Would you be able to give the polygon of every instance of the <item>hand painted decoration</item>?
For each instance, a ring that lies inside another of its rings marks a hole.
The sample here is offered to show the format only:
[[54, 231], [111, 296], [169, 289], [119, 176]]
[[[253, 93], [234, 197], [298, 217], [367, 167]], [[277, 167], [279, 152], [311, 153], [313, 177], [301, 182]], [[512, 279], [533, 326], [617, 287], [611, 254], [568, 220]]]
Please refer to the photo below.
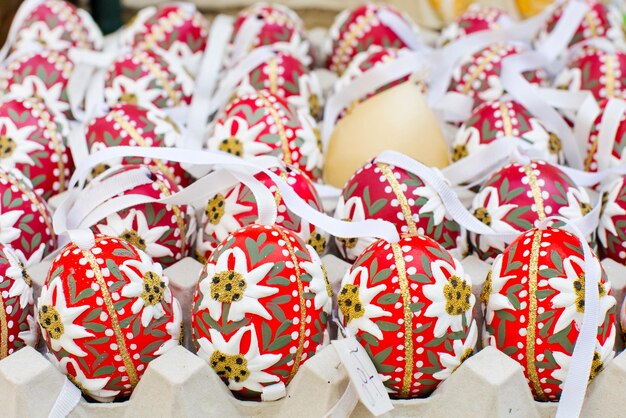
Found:
[[[560, 397], [564, 381], [570, 366], [574, 345], [580, 332], [585, 305], [585, 278], [583, 253], [579, 239], [563, 229], [530, 229], [514, 241], [494, 262], [485, 284], [481, 297], [485, 312], [485, 345], [495, 346], [521, 365], [535, 399], [541, 401], [557, 401]], [[615, 299], [611, 294], [611, 287], [602, 268], [602, 275], [597, 286], [599, 294], [599, 325], [589, 380], [595, 378], [614, 356], [615, 331]], [[600, 263], [594, 255], [593, 263]]]
[[[582, 187], [578, 187], [562, 170], [546, 162], [537, 160], [524, 164], [515, 162], [505, 166], [491, 175], [474, 199], [472, 206], [473, 215], [498, 233], [518, 234], [537, 226], [537, 222], [553, 215], [558, 215], [576, 222], [592, 210], [588, 195]], [[490, 260], [503, 251], [506, 245], [498, 237], [469, 233], [470, 242], [477, 254], [484, 260]]]
[[307, 112], [292, 106], [282, 98], [264, 90], [257, 92], [243, 95], [230, 102], [215, 120], [207, 144], [208, 149], [221, 151], [245, 158], [249, 158], [260, 155], [273, 155], [294, 166], [302, 171], [313, 180], [320, 179], [323, 160], [322, 146], [319, 134], [315, 128], [315, 122]]
[[142, 251], [123, 240], [102, 235], [96, 235], [95, 245], [89, 249], [82, 249], [71, 243], [55, 258], [37, 304], [37, 319], [54, 364], [88, 397], [104, 402], [129, 396], [141, 378], [149, 362], [180, 343], [182, 314], [178, 301], [173, 297], [167, 277], [163, 275], [162, 267]]
[[53, 233], [51, 212], [45, 201], [33, 191], [32, 184], [19, 171], [0, 168], [0, 244], [13, 247], [17, 251], [22, 253], [29, 265], [40, 262], [42, 258], [46, 256], [56, 249], [56, 237]]
[[330, 29], [325, 49], [326, 61], [326, 67], [341, 76], [354, 57], [359, 53], [365, 51], [373, 44], [387, 48], [398, 48], [409, 47], [388, 24], [380, 16], [381, 12], [390, 14], [412, 30], [412, 34], [416, 39], [420, 36], [418, 29], [408, 16], [404, 15], [390, 5], [382, 4], [367, 3], [350, 10], [345, 10], [338, 15]]
[[55, 115], [62, 113], [66, 118], [72, 118], [68, 94], [68, 83], [74, 69], [74, 64], [68, 55], [64, 52], [52, 50], [45, 50], [40, 52], [23, 53], [17, 52], [15, 57], [0, 73], [0, 91], [4, 94], [12, 97], [25, 99], [36, 98], [43, 101], [48, 109]]
[[326, 341], [326, 326], [332, 303], [332, 291], [327, 279], [325, 269], [314, 249], [306, 244], [292, 232], [280, 226], [249, 225], [229, 236], [210, 256], [201, 274], [194, 298], [192, 320], [193, 340], [199, 356], [207, 362], [238, 397], [257, 400], [267, 386], [289, 383], [304, 361], [312, 357]]
[[512, 24], [512, 20], [507, 13], [495, 7], [485, 6], [481, 4], [474, 3], [466, 10], [454, 21], [444, 28], [438, 41], [439, 46], [444, 46], [451, 42], [477, 32], [489, 30], [497, 30]]
[[[474, 99], [474, 108], [484, 102], [496, 100], [504, 96], [504, 90], [500, 78], [503, 60], [507, 57], [525, 52], [527, 48], [524, 44], [513, 42], [499, 42], [491, 45], [473, 54], [467, 56], [454, 68], [449, 90], [466, 95]], [[522, 73], [527, 81], [533, 84], [541, 85], [545, 83], [546, 76], [543, 70], [535, 70]]]
[[[608, 100], [604, 100], [599, 103], [600, 113], [596, 118], [591, 128], [586, 146], [587, 155], [584, 161], [584, 171], [595, 172], [619, 165], [626, 161], [626, 113], [622, 113], [619, 117], [614, 137], [608, 139], [612, 142], [612, 146], [609, 151], [608, 155], [600, 155], [600, 130], [608, 102]], [[603, 168], [598, 165], [599, 160], [603, 160]]]
[[66, 139], [69, 132], [67, 121], [63, 115], [54, 113], [40, 100], [32, 98], [0, 100], [0, 165], [5, 169], [16, 169], [22, 172], [25, 177], [29, 178], [35, 191], [45, 199], [57, 194], [65, 190], [74, 166], [69, 149], [66, 145]]
[[9, 246], [0, 244], [0, 354], [0, 359], [4, 359], [11, 354], [27, 345], [33, 347], [37, 346], [38, 330], [34, 317], [32, 280], [24, 264], [23, 255], [17, 252]]
[[[233, 188], [212, 197], [208, 200], [201, 218], [201, 230], [196, 249], [196, 258], [205, 263], [213, 250], [232, 233], [243, 227], [258, 222], [258, 206], [255, 198], [249, 188], [241, 183]], [[279, 190], [272, 179], [264, 173], [259, 173], [254, 177], [263, 183], [272, 193], [276, 202], [278, 213], [276, 224], [294, 232], [320, 255], [324, 252], [330, 235], [294, 214], [288, 209]], [[287, 166], [283, 169], [274, 168], [270, 170], [279, 176], [292, 187], [295, 192], [312, 207], [318, 211], [324, 212], [321, 201], [313, 184], [309, 178], [299, 170], [293, 167]]]
[[623, 220], [626, 220], [626, 190], [623, 176], [620, 176], [609, 183], [602, 191], [602, 204], [599, 223], [597, 232], [598, 246], [598, 253], [601, 258], [610, 258], [622, 264], [626, 264], [626, 225]]
[[[171, 265], [187, 255], [195, 240], [196, 226], [195, 214], [192, 208], [186, 205], [169, 205], [154, 203], [146, 203], [128, 208], [108, 215], [99, 221], [92, 229], [103, 234], [123, 239], [146, 253], [156, 262], [166, 267]], [[131, 170], [144, 170], [146, 176], [150, 178], [151, 182], [125, 191], [119, 195], [142, 195], [158, 199], [166, 198], [178, 192], [182, 189], [155, 166], [137, 165], [125, 165], [93, 180], [88, 186], [87, 190], [97, 190], [102, 181], [113, 178]]]
[[141, 10], [130, 24], [122, 32], [122, 43], [135, 49], [144, 50], [158, 49], [166, 52], [177, 59], [184, 67], [188, 74], [194, 78], [198, 71], [207, 44], [208, 22], [192, 3], [172, 2], [167, 2], [154, 7], [148, 7]]
[[[382, 219], [393, 223], [401, 235], [428, 235], [447, 249], [452, 249], [460, 245], [461, 233], [459, 225], [450, 217], [438, 193], [415, 174], [391, 165], [372, 161], [364, 165], [351, 177], [343, 188], [334, 215], [338, 219], [348, 221], [362, 221], [368, 219]], [[371, 244], [375, 241], [375, 237], [359, 238], [336, 238], [336, 245], [344, 258], [352, 263]]]
[[339, 317], [346, 329], [357, 338], [371, 357], [390, 395], [395, 398], [426, 397], [464, 361], [473, 353], [477, 336], [476, 324], [472, 318], [472, 309], [476, 299], [472, 292], [470, 278], [466, 276], [460, 263], [435, 241], [427, 237], [419, 235], [405, 237], [395, 244], [379, 239], [364, 251], [343, 278], [341, 290], [338, 295]]
[[29, 12], [17, 30], [17, 35], [11, 50], [21, 49], [35, 43], [41, 45], [44, 49], [65, 50], [74, 47], [84, 49], [100, 50], [103, 44], [102, 34], [88, 12], [79, 8], [64, 0], [46, 0], [40, 2]]
[[555, 134], [548, 131], [540, 120], [532, 115], [529, 111], [516, 101], [500, 99], [486, 102], [475, 108], [469, 119], [465, 121], [457, 133], [452, 146], [452, 161], [456, 162], [479, 150], [487, 147], [491, 143], [502, 137], [517, 137], [521, 139], [531, 147], [544, 153], [548, 162], [553, 163], [563, 163], [562, 145], [560, 140]]
[[[150, 109], [127, 103], [116, 104], [107, 114], [92, 119], [88, 124], [86, 130], [87, 145], [91, 154], [109, 147], [119, 146], [170, 147], [180, 146], [182, 139], [182, 128], [162, 111], [158, 109]], [[138, 164], [147, 163], [155, 166], [178, 184], [186, 185], [190, 183], [192, 177], [176, 163], [154, 159], [148, 159], [128, 157], [109, 160], [93, 168], [92, 175], [94, 177], [114, 166], [120, 164]]]
[[609, 52], [593, 47], [584, 47], [574, 54], [567, 65], [556, 78], [554, 84], [556, 88], [573, 92], [584, 91], [590, 91], [598, 101], [610, 98], [626, 98], [626, 53], [619, 51]]

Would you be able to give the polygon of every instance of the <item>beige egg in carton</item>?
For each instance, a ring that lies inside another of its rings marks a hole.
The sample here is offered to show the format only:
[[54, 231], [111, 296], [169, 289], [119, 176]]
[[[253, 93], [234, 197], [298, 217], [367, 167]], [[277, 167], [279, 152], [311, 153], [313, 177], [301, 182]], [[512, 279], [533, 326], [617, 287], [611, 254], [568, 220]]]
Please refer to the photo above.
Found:
[[[128, 401], [109, 403], [93, 403], [81, 398], [68, 417], [134, 417], [138, 416], [191, 417], [225, 416], [258, 417], [292, 416], [307, 417], [365, 417], [372, 416], [362, 403], [346, 401], [349, 378], [334, 346], [328, 345], [305, 363], [287, 387], [285, 397], [276, 401], [258, 402], [237, 400], [206, 362], [183, 347], [172, 349], [151, 363]], [[554, 417], [558, 404], [534, 401], [520, 365], [495, 348], [487, 347], [479, 351], [466, 361], [426, 399], [392, 400], [393, 408], [385, 417], [473, 417]], [[50, 414], [67, 380], [40, 352], [27, 347], [0, 361], [0, 401], [3, 405], [2, 417], [36, 417], [59, 416]], [[590, 383], [581, 416], [620, 416], [622, 412], [620, 388], [626, 380], [626, 355], [619, 355]], [[184, 314], [184, 341], [187, 348], [191, 337], [190, 318], [193, 294], [202, 265], [191, 258], [185, 258], [166, 270], [172, 290], [182, 305]], [[626, 286], [626, 268], [610, 259], [602, 262], [606, 270], [619, 306], [623, 300]], [[463, 260], [464, 269], [473, 280], [473, 292], [478, 299], [490, 265], [471, 255]], [[332, 255], [326, 255], [323, 259], [330, 279], [336, 289], [350, 265]], [[45, 280], [50, 263], [44, 262], [31, 268], [37, 294]], [[474, 315], [480, 326], [483, 320], [480, 305], [476, 304]], [[620, 340], [616, 349], [620, 350], [623, 345]]]

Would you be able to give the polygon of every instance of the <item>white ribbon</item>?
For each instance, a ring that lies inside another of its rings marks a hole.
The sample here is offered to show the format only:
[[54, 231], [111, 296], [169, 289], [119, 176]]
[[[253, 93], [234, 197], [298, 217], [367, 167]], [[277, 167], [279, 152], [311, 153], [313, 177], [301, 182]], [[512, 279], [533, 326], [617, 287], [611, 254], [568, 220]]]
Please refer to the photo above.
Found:
[[255, 39], [261, 31], [265, 22], [263, 18], [259, 18], [255, 13], [247, 16], [237, 32], [231, 50], [231, 55], [227, 61], [230, 66], [234, 65], [247, 54], [249, 53], [250, 47], [254, 45]]
[[609, 167], [611, 162], [614, 143], [615, 143], [617, 132], [623, 116], [626, 111], [626, 102], [622, 100], [610, 98], [602, 114], [602, 119], [599, 127], [597, 139], [598, 143], [596, 155], [598, 170], [603, 170]]
[[70, 414], [78, 404], [82, 397], [82, 391], [66, 377], [65, 377], [63, 385], [59, 394], [53, 406], [48, 415], [48, 418], [65, 418], [70, 415]]
[[386, 8], [379, 8], [376, 13], [379, 20], [382, 23], [394, 32], [403, 43], [411, 50], [417, 50], [425, 47], [420, 41], [418, 35], [409, 22], [399, 15]]

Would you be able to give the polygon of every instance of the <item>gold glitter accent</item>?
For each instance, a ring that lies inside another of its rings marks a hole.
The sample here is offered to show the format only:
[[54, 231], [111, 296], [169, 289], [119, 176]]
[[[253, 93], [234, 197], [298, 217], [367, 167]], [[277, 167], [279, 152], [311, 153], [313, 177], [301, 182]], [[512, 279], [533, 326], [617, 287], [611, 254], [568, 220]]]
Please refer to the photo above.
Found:
[[535, 230], [531, 249], [531, 253], [529, 265], [529, 301], [528, 322], [526, 340], [526, 353], [527, 371], [528, 377], [532, 384], [539, 401], [543, 401], [547, 400], [542, 388], [537, 374], [537, 370], [535, 362], [535, 344], [537, 321], [537, 286], [538, 260], [542, 235], [542, 230]]
[[303, 295], [304, 292], [303, 285], [301, 278], [301, 273], [297, 257], [288, 236], [280, 229], [277, 230], [286, 244], [290, 257], [295, 269], [297, 278], [298, 292], [300, 308], [300, 321], [299, 340], [297, 350], [294, 359], [294, 364], [288, 382], [293, 378], [299, 369], [304, 347], [304, 341], [306, 329], [306, 304]]
[[592, 16], [591, 15], [591, 11], [588, 11], [585, 15], [584, 17], [590, 30], [591, 30], [591, 37], [593, 38], [597, 37], [597, 29]]
[[164, 299], [165, 283], [157, 273], [150, 271], [143, 274], [143, 281], [142, 285], [143, 289], [140, 295], [141, 299], [143, 299], [145, 306], [154, 306], [161, 303]]
[[85, 257], [94, 273], [96, 281], [100, 287], [103, 300], [108, 312], [109, 317], [111, 321], [111, 326], [114, 332], [116, 339], [119, 353], [122, 358], [130, 383], [133, 388], [137, 385], [138, 381], [137, 372], [128, 352], [125, 339], [120, 326], [118, 317], [110, 293], [99, 266], [94, 255], [88, 250], [82, 250], [83, 257]]
[[10, 157], [14, 152], [17, 147], [15, 141], [10, 137], [6, 135], [0, 135], [0, 159]]
[[244, 147], [244, 143], [235, 136], [231, 136], [224, 139], [219, 143], [218, 148], [219, 150], [239, 157], [243, 157]]
[[592, 162], [593, 163], [598, 146], [598, 144], [599, 140], [598, 135], [592, 137], [591, 141], [591, 145], [584, 163], [584, 167], [585, 171], [590, 171], [591, 167]]
[[606, 78], [606, 94], [607, 98], [615, 97], [615, 73], [614, 66], [615, 68], [614, 56], [611, 54], [606, 54], [605, 57], [606, 61], [605, 63], [607, 72], [604, 74]]
[[146, 244], [145, 240], [140, 236], [138, 232], [132, 229], [126, 229], [117, 237], [122, 239], [138, 248], [143, 251], [147, 250], [146, 249]]
[[508, 113], [508, 109], [506, 105], [505, 104], [501, 102], [500, 104], [500, 108], [503, 125], [503, 128], [505, 136], [512, 136], [512, 126], [511, 119]]
[[368, 8], [366, 14], [362, 18], [361, 22], [355, 22], [349, 26], [347, 31], [344, 32], [344, 37], [338, 40], [338, 48], [332, 59], [336, 71], [339, 76], [341, 76], [347, 67], [347, 64], [343, 62], [348, 60], [346, 54], [347, 48], [353, 48], [353, 44], [358, 36], [375, 18], [375, 14]]
[[461, 144], [453, 147], [452, 157], [452, 161], [455, 162], [460, 160], [463, 158], [467, 157], [469, 154], [466, 144]]
[[482, 303], [486, 306], [488, 303], [492, 289], [492, 273], [491, 269], [488, 273], [482, 288], [480, 295], [480, 299]]
[[270, 85], [269, 90], [272, 94], [276, 95], [278, 91], [278, 65], [276, 57], [272, 57], [268, 62], [268, 76]]
[[548, 149], [549, 153], [553, 155], [557, 155], [562, 149], [562, 144], [560, 138], [555, 134], [551, 132], [549, 134]]
[[51, 141], [54, 147], [54, 152], [58, 155], [57, 167], [59, 171], [58, 177], [59, 181], [59, 192], [62, 192], [66, 190], [65, 167], [62, 156], [63, 156], [63, 151], [61, 147], [64, 141], [59, 136], [57, 129], [57, 125], [53, 122], [52, 117], [48, 111], [43, 109], [38, 109], [38, 105], [34, 104], [31, 109], [34, 116], [39, 116], [43, 121], [48, 132], [49, 132]]
[[271, 102], [263, 95], [261, 94], [257, 96], [263, 101], [266, 108], [270, 113], [276, 125], [278, 132], [279, 137], [282, 145], [283, 156], [282, 160], [288, 164], [292, 163], [290, 150], [283, 123], [281, 118]]
[[409, 397], [414, 366], [413, 331], [413, 320], [412, 322], [413, 313], [410, 308], [411, 301], [409, 289], [409, 285], [406, 272], [406, 265], [403, 257], [401, 248], [398, 243], [391, 243], [392, 249], [394, 255], [395, 263], [398, 274], [400, 289], [403, 301], [404, 319], [404, 334], [405, 362], [403, 382], [400, 396], [404, 398]]
[[462, 94], [468, 94], [472, 89], [472, 84], [479, 76], [484, 70], [487, 65], [495, 58], [499, 56], [495, 51], [489, 51], [483, 58], [482, 64], [477, 65], [475, 70], [471, 73], [469, 78], [463, 85]]
[[179, 106], [181, 103], [176, 92], [170, 84], [168, 79], [152, 60], [148, 58], [145, 53], [141, 53], [134, 56], [149, 69], [150, 73], [158, 80], [162, 88], [167, 94], [172, 101], [174, 107]]
[[152, 47], [158, 43], [158, 40], [168, 29], [173, 28], [184, 21], [184, 16], [181, 9], [178, 9], [173, 12], [169, 13], [167, 17], [159, 19], [156, 24], [152, 25], [150, 32], [147, 33], [144, 40], [138, 44], [143, 49], [152, 49]]
[[5, 307], [4, 302], [2, 297], [0, 297], [0, 359], [5, 359], [8, 355], [8, 327]]
[[81, 21], [80, 18], [68, 4], [62, 1], [60, 5], [62, 8], [58, 10], [58, 13], [61, 18], [60, 21], [67, 21], [68, 23], [67, 27], [71, 28], [70, 30], [73, 35], [71, 39], [78, 39], [81, 48], [86, 49], [93, 49], [87, 37], [88, 35], [88, 30], [86, 35], [84, 31], [80, 30], [84, 27], [84, 22]]
[[412, 217], [413, 215], [407, 199], [398, 181], [394, 175], [389, 165], [382, 163], [377, 163], [377, 166], [386, 178], [398, 200], [406, 223], [409, 230], [409, 234], [414, 235], [418, 234], [417, 228]]
[[545, 219], [544, 203], [541, 194], [541, 190], [538, 184], [537, 179], [534, 173], [533, 168], [529, 165], [523, 166], [526, 177], [527, 176], [537, 210], [538, 219], [541, 221]]
[[210, 358], [210, 365], [222, 379], [231, 379], [238, 383], [246, 380], [250, 375], [247, 365], [247, 359], [241, 354], [230, 355], [217, 350], [216, 349]]
[[338, 307], [345, 319], [348, 325], [353, 320], [363, 317], [365, 313], [363, 305], [360, 297], [359, 286], [353, 284], [347, 283], [341, 289], [337, 299], [338, 303]]
[[57, 340], [61, 338], [64, 333], [64, 325], [61, 319], [61, 317], [58, 311], [54, 306], [50, 305], [43, 305], [38, 309], [39, 317], [39, 323], [48, 333], [51, 338]]
[[596, 351], [594, 351], [588, 382], [591, 382], [604, 368], [604, 364], [601, 359], [600, 354]]
[[247, 285], [244, 275], [234, 270], [229, 270], [216, 273], [211, 279], [210, 292], [211, 297], [215, 300], [222, 303], [233, 303], [241, 300], [245, 292]]
[[218, 225], [223, 217], [225, 210], [225, 200], [224, 196], [220, 193], [219, 193], [209, 200], [205, 209], [205, 215], [208, 221], [213, 225]]
[[[187, 244], [186, 240], [187, 238], [185, 222], [183, 213], [178, 205], [170, 205], [172, 210], [176, 216], [176, 220], [177, 226], [180, 232], [181, 248], [181, 254], [186, 254], [186, 250]], [[166, 184], [160, 180], [157, 179], [155, 182], [158, 186], [161, 193], [168, 197], [172, 195]]]

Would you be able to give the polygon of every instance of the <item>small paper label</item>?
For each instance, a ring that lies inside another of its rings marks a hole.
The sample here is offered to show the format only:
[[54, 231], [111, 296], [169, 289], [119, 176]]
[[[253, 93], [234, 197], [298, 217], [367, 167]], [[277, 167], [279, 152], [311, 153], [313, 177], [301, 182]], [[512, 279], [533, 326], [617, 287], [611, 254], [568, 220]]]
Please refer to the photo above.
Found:
[[332, 343], [336, 349], [341, 361], [348, 373], [351, 382], [358, 394], [361, 403], [375, 416], [379, 416], [394, 409], [387, 391], [375, 367], [366, 351], [358, 342], [354, 337], [351, 336], [340, 340], [333, 340]]

